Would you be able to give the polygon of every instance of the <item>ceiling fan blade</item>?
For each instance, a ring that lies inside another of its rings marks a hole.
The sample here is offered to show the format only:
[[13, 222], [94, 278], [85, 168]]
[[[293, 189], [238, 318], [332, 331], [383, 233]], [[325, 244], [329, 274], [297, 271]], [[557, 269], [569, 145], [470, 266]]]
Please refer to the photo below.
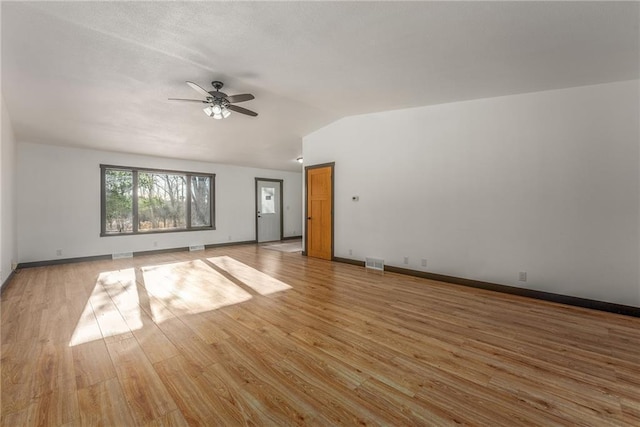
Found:
[[226, 97], [227, 101], [231, 103], [235, 103], [247, 101], [252, 100], [255, 98], [252, 94], [240, 94], [238, 95], [234, 95], [228, 96]]
[[252, 111], [238, 106], [233, 105], [229, 105], [227, 108], [232, 111], [233, 111], [255, 117], [256, 116], [258, 116], [258, 113]]
[[168, 98], [168, 100], [177, 101], [183, 101], [194, 102], [203, 103], [207, 103], [209, 102], [204, 100], [190, 99], [172, 98]]
[[185, 82], [192, 88], [198, 92], [202, 95], [208, 98], [212, 97], [211, 96], [205, 89], [194, 83], [189, 81]]

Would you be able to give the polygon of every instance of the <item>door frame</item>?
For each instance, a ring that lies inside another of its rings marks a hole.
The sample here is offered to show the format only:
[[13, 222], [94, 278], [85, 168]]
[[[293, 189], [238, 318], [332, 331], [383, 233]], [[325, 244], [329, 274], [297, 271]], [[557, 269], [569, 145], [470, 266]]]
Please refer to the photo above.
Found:
[[327, 167], [331, 167], [331, 260], [334, 260], [334, 231], [335, 223], [334, 225], [335, 197], [335, 162], [329, 162], [327, 163], [305, 166], [304, 181], [305, 185], [304, 192], [304, 203], [303, 210], [304, 214], [303, 218], [304, 226], [304, 249], [302, 253], [303, 256], [307, 256], [308, 250], [308, 229], [307, 225], [308, 217], [308, 184], [307, 179], [309, 170], [314, 169]]
[[255, 177], [255, 207], [254, 211], [255, 219], [255, 240], [258, 244], [258, 209], [259, 205], [258, 184], [259, 181], [263, 181], [274, 182], [279, 183], [280, 189], [279, 205], [280, 211], [280, 241], [282, 241], [284, 233], [283, 226], [283, 216], [284, 218], [283, 201], [284, 196], [283, 193], [283, 179], [263, 178]]

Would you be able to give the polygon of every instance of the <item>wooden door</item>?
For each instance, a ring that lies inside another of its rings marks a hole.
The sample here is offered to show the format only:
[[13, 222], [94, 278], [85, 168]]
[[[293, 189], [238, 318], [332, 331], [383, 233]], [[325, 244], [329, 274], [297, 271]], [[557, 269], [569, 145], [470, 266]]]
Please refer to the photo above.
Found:
[[306, 168], [306, 184], [307, 186], [306, 195], [307, 202], [306, 247], [307, 256], [331, 260], [333, 255], [333, 246], [332, 242], [333, 234], [333, 164], [328, 166], [310, 167]]

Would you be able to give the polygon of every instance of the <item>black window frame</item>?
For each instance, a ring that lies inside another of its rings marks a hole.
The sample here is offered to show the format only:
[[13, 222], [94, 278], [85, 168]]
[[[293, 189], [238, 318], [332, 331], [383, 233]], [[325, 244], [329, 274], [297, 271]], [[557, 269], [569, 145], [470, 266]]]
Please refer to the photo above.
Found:
[[[183, 232], [215, 230], [215, 174], [200, 172], [191, 172], [175, 170], [124, 166], [100, 164], [100, 168], [101, 186], [100, 191], [101, 195], [100, 200], [101, 224], [100, 237], [125, 236]], [[138, 212], [138, 173], [146, 173], [184, 175], [186, 179], [187, 187], [188, 201], [185, 206], [186, 224], [186, 228], [162, 230], [139, 231]], [[132, 223], [133, 231], [129, 232], [106, 232], [106, 197], [105, 186], [106, 182], [105, 175], [107, 170], [118, 170], [131, 172], [133, 177], [132, 202]], [[211, 226], [199, 226], [195, 227], [191, 225], [191, 203], [192, 205], [191, 194], [192, 176], [203, 177], [208, 177], [211, 181], [209, 192]]]

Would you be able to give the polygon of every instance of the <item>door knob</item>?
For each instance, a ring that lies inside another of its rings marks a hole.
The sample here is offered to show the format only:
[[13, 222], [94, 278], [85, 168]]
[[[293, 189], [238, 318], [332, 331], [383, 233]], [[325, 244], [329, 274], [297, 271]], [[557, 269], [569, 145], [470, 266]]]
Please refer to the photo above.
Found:
[[307, 217], [307, 220], [311, 220], [311, 217]]

